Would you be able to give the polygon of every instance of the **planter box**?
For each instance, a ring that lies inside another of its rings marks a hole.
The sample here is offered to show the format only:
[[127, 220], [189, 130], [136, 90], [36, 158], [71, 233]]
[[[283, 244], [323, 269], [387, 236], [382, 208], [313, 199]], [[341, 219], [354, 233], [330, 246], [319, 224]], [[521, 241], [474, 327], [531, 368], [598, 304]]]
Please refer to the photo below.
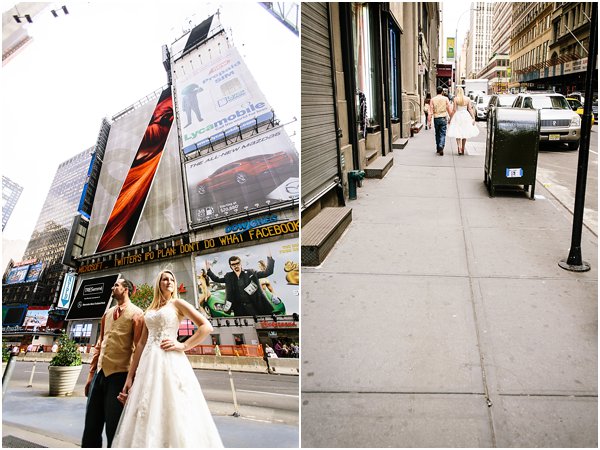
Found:
[[56, 396], [71, 395], [75, 388], [76, 383], [82, 369], [82, 365], [77, 366], [49, 366], [49, 396]]

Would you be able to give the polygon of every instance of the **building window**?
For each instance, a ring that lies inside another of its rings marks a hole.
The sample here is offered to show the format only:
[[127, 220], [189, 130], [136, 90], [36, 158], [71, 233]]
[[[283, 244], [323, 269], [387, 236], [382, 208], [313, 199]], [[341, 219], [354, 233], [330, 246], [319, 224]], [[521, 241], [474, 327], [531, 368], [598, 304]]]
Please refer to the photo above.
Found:
[[237, 346], [242, 345], [246, 344], [245, 343], [244, 335], [242, 334], [234, 334], [233, 336], [235, 345]]

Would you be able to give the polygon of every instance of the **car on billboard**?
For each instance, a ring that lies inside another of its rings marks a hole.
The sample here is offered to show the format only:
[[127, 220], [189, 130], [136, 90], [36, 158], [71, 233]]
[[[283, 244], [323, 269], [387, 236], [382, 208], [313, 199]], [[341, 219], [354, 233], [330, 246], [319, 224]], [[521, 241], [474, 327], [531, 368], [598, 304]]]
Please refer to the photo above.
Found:
[[[213, 291], [207, 301], [203, 302], [202, 306], [206, 312], [211, 317], [234, 317], [233, 311], [231, 309], [231, 302], [226, 300], [226, 295], [224, 290], [216, 290], [218, 291]], [[266, 289], [262, 291], [274, 310], [271, 314], [280, 315], [286, 315], [286, 310], [285, 305], [281, 299]]]
[[238, 160], [225, 165], [219, 168], [208, 177], [197, 184], [197, 190], [198, 194], [202, 195], [224, 189], [246, 185], [247, 183], [259, 181], [276, 175], [282, 178], [286, 173], [290, 176], [297, 176], [297, 166], [295, 163], [295, 159], [291, 153], [281, 151], [276, 153], [256, 155]]

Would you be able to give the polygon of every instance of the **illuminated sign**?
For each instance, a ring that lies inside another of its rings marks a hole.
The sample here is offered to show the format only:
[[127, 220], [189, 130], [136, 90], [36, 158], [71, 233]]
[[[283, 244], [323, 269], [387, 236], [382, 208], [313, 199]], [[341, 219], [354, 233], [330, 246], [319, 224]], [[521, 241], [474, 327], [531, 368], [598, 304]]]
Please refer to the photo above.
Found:
[[269, 223], [273, 223], [278, 221], [277, 215], [272, 215], [267, 217], [255, 219], [230, 225], [225, 228], [225, 233], [238, 232], [242, 232], [254, 228], [265, 225]]
[[255, 324], [255, 328], [258, 329], [262, 329], [283, 328], [298, 328], [298, 324], [296, 322], [290, 321], [287, 322], [283, 321], [265, 321], [263, 322], [258, 322]]
[[185, 244], [172, 245], [162, 248], [151, 250], [141, 253], [120, 258], [116, 257], [111, 260], [97, 262], [80, 266], [77, 273], [87, 273], [119, 267], [147, 262], [152, 262], [187, 254], [206, 251], [252, 241], [295, 233], [299, 231], [299, 219], [278, 224], [274, 224], [252, 229], [236, 234], [225, 235]]

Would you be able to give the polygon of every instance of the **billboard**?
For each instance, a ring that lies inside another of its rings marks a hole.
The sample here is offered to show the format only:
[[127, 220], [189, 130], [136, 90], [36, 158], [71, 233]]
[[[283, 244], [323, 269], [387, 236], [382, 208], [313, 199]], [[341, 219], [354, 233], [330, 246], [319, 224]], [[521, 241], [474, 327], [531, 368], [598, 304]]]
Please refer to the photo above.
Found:
[[40, 278], [43, 268], [43, 262], [39, 262], [39, 263], [31, 265], [28, 271], [27, 276], [25, 280], [25, 282], [32, 282], [36, 281]]
[[298, 199], [299, 193], [299, 164], [298, 155], [284, 129], [280, 127], [266, 132], [251, 139], [195, 159], [186, 163], [187, 185], [192, 224], [200, 224], [225, 216], [231, 216], [260, 207]]
[[167, 88], [162, 93], [151, 117], [128, 173], [124, 181], [109, 218], [106, 227], [98, 245], [97, 252], [110, 250], [131, 244], [142, 211], [160, 161], [173, 119], [173, 113], [171, 89]]
[[455, 57], [455, 38], [453, 37], [448, 37], [446, 46], [447, 52], [447, 59], [454, 59]]
[[26, 331], [34, 331], [32, 332], [42, 331], [46, 329], [48, 319], [49, 307], [29, 306], [23, 325]]
[[[262, 303], [271, 309], [264, 314], [288, 315], [299, 312], [299, 240], [295, 239], [289, 239], [216, 253], [197, 256], [195, 260], [195, 264], [199, 296], [198, 303], [211, 317], [236, 317], [235, 308], [240, 298], [227, 298], [228, 285], [232, 269], [229, 265], [229, 258], [236, 255], [240, 260], [243, 271], [250, 269], [257, 272], [268, 273], [269, 255], [273, 258], [273, 273], [265, 277], [254, 279], [254, 284], [260, 284], [258, 294]], [[254, 295], [258, 286], [252, 286], [252, 279], [244, 289], [250, 295]], [[208, 277], [207, 264], [214, 276], [225, 281], [214, 281]], [[240, 292], [234, 288], [230, 285], [229, 292]]]
[[112, 287], [119, 277], [119, 274], [93, 278], [82, 281], [75, 297], [66, 316], [65, 320], [92, 319], [101, 318], [105, 311], [112, 297]]
[[[171, 98], [161, 89], [148, 97], [156, 100], [132, 106], [130, 111], [116, 119], [111, 125], [96, 190], [87, 233], [82, 254], [94, 254], [97, 248], [105, 249], [127, 242], [127, 245], [152, 240], [159, 236], [170, 236], [187, 229], [187, 225], [177, 130], [171, 125], [163, 150], [158, 144], [164, 140], [170, 118], [168, 104]], [[133, 209], [134, 203], [128, 201], [122, 195], [128, 190], [135, 199], [135, 213]], [[140, 176], [137, 180], [133, 178], [133, 173]], [[101, 246], [100, 239], [105, 235]]]
[[2, 327], [13, 326], [21, 326], [23, 322], [25, 315], [27, 311], [27, 304], [17, 304], [13, 305], [2, 305]]
[[5, 284], [13, 284], [25, 282], [26, 277], [30, 267], [30, 265], [22, 265], [24, 266], [13, 267], [10, 271], [7, 277]]
[[270, 107], [236, 48], [231, 47], [223, 50], [219, 56], [186, 72], [178, 73], [175, 85], [177, 96], [178, 123], [182, 140], [183, 152], [186, 154], [199, 148], [203, 148], [225, 136], [237, 135], [245, 130], [253, 128], [259, 123], [270, 120], [273, 116]]

